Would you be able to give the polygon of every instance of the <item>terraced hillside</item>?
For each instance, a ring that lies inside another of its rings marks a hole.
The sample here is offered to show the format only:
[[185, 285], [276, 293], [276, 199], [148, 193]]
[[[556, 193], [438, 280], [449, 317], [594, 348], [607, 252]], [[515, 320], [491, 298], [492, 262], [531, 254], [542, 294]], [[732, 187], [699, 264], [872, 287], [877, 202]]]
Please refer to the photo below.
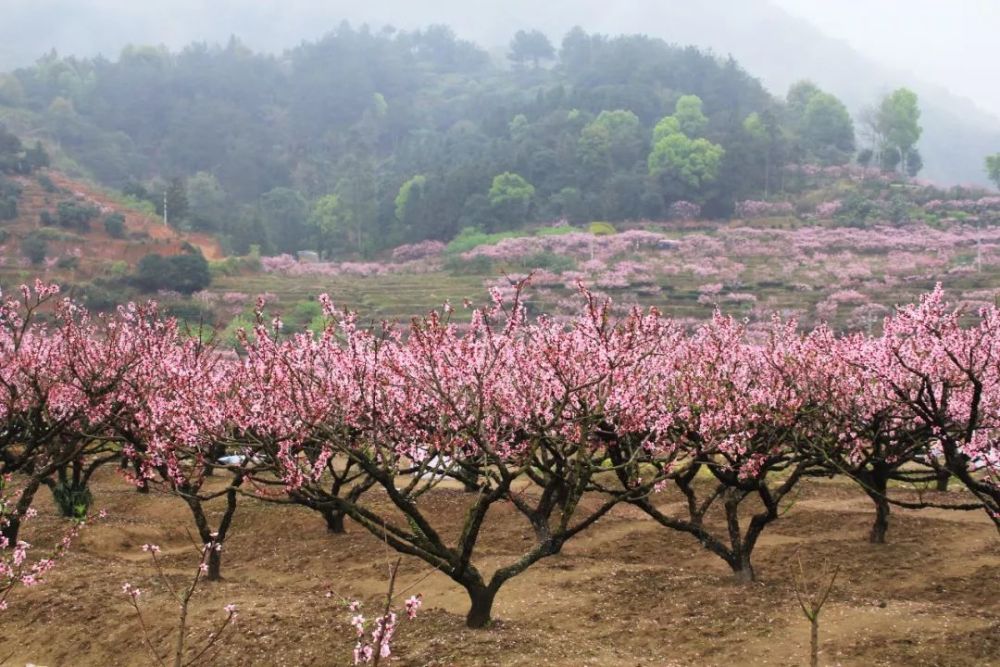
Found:
[[[212, 236], [201, 234], [185, 234], [163, 225], [161, 221], [82, 181], [69, 178], [57, 171], [45, 170], [30, 176], [7, 177], [20, 188], [17, 204], [17, 218], [0, 223], [4, 239], [0, 246], [0, 280], [4, 283], [33, 279], [38, 276], [73, 283], [118, 273], [133, 267], [146, 254], [174, 255], [182, 252], [185, 243], [198, 247], [208, 259], [219, 259], [222, 254], [218, 243]], [[59, 204], [65, 202], [92, 208], [98, 212], [86, 229], [62, 227], [57, 224], [43, 224], [43, 214], [55, 217]], [[30, 237], [42, 238], [46, 246], [45, 260], [35, 266], [31, 265], [24, 252], [24, 241]], [[117, 213], [124, 218], [124, 232], [119, 239], [109, 235], [101, 221], [109, 215]]]

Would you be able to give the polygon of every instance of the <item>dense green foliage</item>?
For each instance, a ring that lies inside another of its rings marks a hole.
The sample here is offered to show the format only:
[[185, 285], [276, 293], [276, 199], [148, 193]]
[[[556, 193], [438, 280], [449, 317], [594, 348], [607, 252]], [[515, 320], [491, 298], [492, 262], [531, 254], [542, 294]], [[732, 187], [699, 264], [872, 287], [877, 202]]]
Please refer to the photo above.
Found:
[[28, 174], [35, 170], [49, 165], [49, 156], [40, 143], [36, 141], [32, 148], [25, 148], [19, 138], [0, 123], [0, 174]]
[[36, 233], [29, 235], [22, 240], [21, 245], [21, 251], [25, 258], [29, 260], [32, 265], [39, 265], [44, 261], [48, 251], [47, 243], [45, 239], [42, 235]]
[[884, 96], [878, 105], [865, 110], [862, 120], [871, 144], [872, 154], [861, 161], [866, 162], [871, 160], [886, 171], [899, 170], [912, 176], [916, 175], [921, 169], [923, 165], [922, 157], [916, 147], [923, 131], [919, 123], [921, 114], [916, 94], [905, 88], [899, 88]]
[[72, 228], [85, 232], [89, 230], [91, 221], [98, 216], [99, 210], [92, 206], [76, 201], [62, 201], [57, 206], [57, 216], [56, 220], [61, 227]]
[[208, 263], [202, 254], [195, 249], [183, 254], [165, 257], [158, 254], [147, 255], [139, 261], [133, 281], [138, 288], [145, 291], [172, 290], [186, 295], [206, 288], [211, 281]]
[[1000, 189], [1000, 152], [986, 157], [985, 161], [987, 174], [990, 180], [993, 181], [997, 188]]
[[106, 233], [113, 238], [123, 238], [125, 234], [125, 217], [120, 213], [115, 212], [110, 214], [105, 217], [103, 222]]
[[154, 47], [128, 47], [115, 60], [45, 57], [34, 66], [13, 72], [20, 94], [6, 101], [33, 112], [36, 132], [51, 138], [98, 179], [156, 207], [174, 225], [219, 233], [233, 251], [246, 252], [253, 243], [272, 253], [314, 248], [330, 256], [367, 255], [386, 247], [430, 238], [448, 240], [466, 226], [494, 232], [545, 219], [620, 221], [660, 217], [678, 198], [698, 202], [707, 216], [728, 216], [736, 200], [767, 195], [780, 168], [791, 161], [842, 164], [853, 157], [854, 129], [841, 102], [810, 84], [797, 84], [786, 102], [774, 98], [734, 61], [642, 36], [607, 37], [573, 29], [556, 48], [536, 30], [516, 34], [502, 63], [441, 25], [414, 32], [358, 30], [345, 24], [315, 43], [306, 42], [279, 57], [254, 53], [234, 39], [221, 48], [196, 43], [177, 53]]
[[17, 204], [22, 188], [14, 181], [4, 178], [0, 175], [0, 221], [9, 220], [16, 218], [18, 214], [18, 208]]

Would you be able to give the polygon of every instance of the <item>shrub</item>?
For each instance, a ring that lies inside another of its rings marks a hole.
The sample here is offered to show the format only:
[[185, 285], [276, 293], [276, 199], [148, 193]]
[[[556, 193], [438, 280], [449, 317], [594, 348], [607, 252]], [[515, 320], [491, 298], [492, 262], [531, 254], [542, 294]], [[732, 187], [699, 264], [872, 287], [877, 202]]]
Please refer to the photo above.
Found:
[[18, 208], [17, 203], [22, 190], [19, 184], [11, 180], [0, 178], [0, 220], [7, 220], [16, 218], [18, 214]]
[[60, 191], [58, 187], [47, 174], [39, 173], [35, 178], [44, 191], [50, 193], [56, 193]]
[[514, 238], [519, 235], [517, 232], [511, 231], [488, 234], [475, 227], [464, 227], [452, 241], [448, 243], [445, 249], [445, 253], [450, 254], [460, 254], [482, 245], [493, 245], [507, 238]]
[[461, 256], [451, 256], [447, 258], [444, 264], [445, 269], [455, 275], [475, 275], [491, 273], [493, 267], [492, 260], [488, 257], [482, 255], [478, 255], [470, 258], [464, 258]]
[[62, 201], [57, 206], [57, 213], [58, 223], [62, 226], [68, 228], [75, 228], [81, 231], [88, 231], [90, 227], [90, 222], [99, 215], [99, 210], [95, 207], [76, 201]]
[[842, 199], [842, 204], [835, 217], [849, 227], [866, 227], [869, 220], [877, 216], [879, 212], [879, 207], [877, 203], [857, 193], [853, 193]]
[[117, 277], [123, 277], [127, 275], [129, 270], [129, 264], [123, 260], [116, 260], [109, 265], [107, 270], [109, 275]]
[[87, 516], [89, 509], [93, 502], [92, 492], [86, 486], [78, 487], [68, 483], [60, 482], [52, 487], [52, 493], [54, 501], [62, 516], [79, 520], [83, 520]]
[[24, 239], [21, 243], [21, 250], [23, 255], [30, 261], [32, 265], [40, 265], [45, 259], [48, 250], [46, 241], [41, 235], [35, 234], [31, 234]]
[[187, 322], [196, 323], [204, 323], [212, 327], [216, 322], [216, 318], [215, 314], [211, 308], [197, 302], [184, 300], [186, 301], [175, 301], [164, 306], [163, 311], [167, 316], [173, 317]]
[[48, 241], [58, 241], [79, 240], [79, 237], [71, 233], [52, 228], [44, 228], [35, 231], [33, 234], [38, 237]]
[[588, 227], [589, 232], [597, 236], [603, 236], [612, 235], [616, 233], [614, 226], [606, 222], [592, 222]]
[[114, 238], [123, 238], [125, 234], [125, 217], [120, 213], [116, 212], [108, 215], [104, 220], [104, 227], [108, 235]]
[[79, 258], [71, 255], [58, 258], [56, 263], [56, 267], [62, 269], [77, 269], [79, 266]]
[[544, 251], [527, 257], [524, 263], [526, 268], [539, 269], [545, 269], [557, 273], [576, 269], [576, 263], [573, 258], [547, 251]]
[[542, 227], [535, 232], [536, 236], [544, 237], [551, 236], [561, 236], [566, 234], [575, 233], [579, 231], [578, 229], [569, 225], [560, 225], [554, 226]]
[[128, 290], [118, 283], [109, 281], [100, 283], [86, 284], [78, 287], [77, 291], [83, 304], [91, 311], [100, 312], [106, 312], [113, 311], [118, 305], [126, 303], [132, 298]]
[[282, 318], [284, 331], [290, 334], [302, 332], [306, 330], [322, 331], [326, 321], [322, 307], [317, 300], [304, 300], [296, 302], [288, 312], [284, 314]]
[[50, 211], [44, 209], [39, 216], [40, 223], [45, 226], [52, 226], [56, 224], [56, 220]]
[[164, 257], [155, 253], [144, 256], [139, 262], [134, 279], [135, 285], [144, 291], [153, 292], [160, 290], [173, 290], [188, 295], [205, 288], [212, 282], [208, 263], [200, 252], [196, 251], [179, 255]]
[[17, 200], [9, 197], [0, 197], [0, 220], [12, 220], [18, 216]]
[[228, 257], [222, 260], [209, 262], [209, 266], [210, 272], [213, 277], [224, 276], [233, 276], [239, 274], [241, 267], [241, 263], [239, 259], [235, 257]]

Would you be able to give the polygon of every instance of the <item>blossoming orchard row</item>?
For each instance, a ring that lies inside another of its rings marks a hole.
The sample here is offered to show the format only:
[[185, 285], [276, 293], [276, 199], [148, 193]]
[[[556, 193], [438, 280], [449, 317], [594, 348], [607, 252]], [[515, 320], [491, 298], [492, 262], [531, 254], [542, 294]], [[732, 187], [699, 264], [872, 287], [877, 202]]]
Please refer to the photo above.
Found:
[[[758, 539], [803, 478], [841, 474], [857, 483], [875, 506], [871, 541], [884, 542], [892, 503], [926, 507], [930, 502], [905, 502], [889, 494], [889, 483], [954, 480], [967, 490], [961, 508], [986, 511], [1000, 531], [1000, 310], [988, 306], [969, 327], [944, 301], [940, 288], [885, 320], [882, 336], [837, 336], [824, 327], [801, 333], [794, 322], [774, 319], [766, 331], [749, 333], [741, 322], [720, 315], [690, 330], [650, 310], [613, 318], [606, 303], [582, 290], [576, 316], [569, 322], [526, 317], [518, 291], [474, 312], [469, 327], [450, 325], [451, 306], [399, 328], [386, 323], [368, 327], [322, 298], [329, 325], [321, 334], [281, 335], [280, 319], [265, 320], [242, 336], [239, 355], [183, 334], [151, 304], [122, 307], [113, 317], [94, 317], [57, 294], [57, 288], [38, 284], [3, 303], [0, 318], [0, 473], [21, 483], [3, 528], [6, 548], [18, 544], [18, 526], [39, 487], [55, 478], [64, 494], [86, 503], [86, 480], [98, 462], [118, 458], [125, 478], [141, 487], [158, 484], [187, 504], [203, 543], [220, 545], [207, 555], [207, 578], [219, 578], [224, 544], [241, 496], [301, 504], [321, 513], [335, 533], [348, 518], [403, 554], [421, 559], [462, 586], [470, 596], [469, 627], [488, 624], [494, 597], [506, 581], [559, 550], [583, 529], [600, 530], [599, 519], [622, 502], [642, 510], [666, 530], [687, 533], [728, 564], [740, 580], [754, 579], [752, 555]], [[534, 537], [520, 555], [488, 575], [477, 566], [477, 547], [488, 511], [497, 503], [509, 503], [532, 528]], [[467, 488], [465, 521], [456, 535], [422, 500], [437, 487], [456, 485]], [[3, 550], [0, 588], [8, 591], [30, 567], [24, 550]], [[669, 512], [657, 499], [672, 489], [687, 499], [682, 512]], [[227, 509], [213, 525], [203, 505], [222, 498]]]

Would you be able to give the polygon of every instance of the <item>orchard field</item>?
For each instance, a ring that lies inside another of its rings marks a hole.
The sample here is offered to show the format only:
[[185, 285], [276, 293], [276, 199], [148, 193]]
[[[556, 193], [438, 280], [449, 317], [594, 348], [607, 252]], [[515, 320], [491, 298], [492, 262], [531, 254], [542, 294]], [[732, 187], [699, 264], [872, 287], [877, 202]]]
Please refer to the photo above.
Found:
[[[852, 111], [892, 79], [836, 93], [800, 79], [779, 99], [735, 59], [645, 35], [607, 36], [572, 27], [557, 50], [541, 30], [516, 32], [507, 55], [478, 47], [443, 25], [401, 30], [346, 23], [278, 53], [253, 50], [227, 29], [228, 44], [148, 47], [131, 34], [117, 60], [49, 51], [33, 65], [0, 74], [0, 665], [804, 665], [1000, 666], [1000, 196], [967, 168], [974, 160], [1000, 189], [1000, 157], [977, 112], [928, 89], [926, 142], [917, 92], [900, 86]], [[750, 37], [796, 33], [754, 19]], [[711, 20], [738, 24], [741, 4]]]
[[131, 304], [108, 316], [94, 316], [41, 281], [8, 296], [0, 313], [2, 502], [0, 506], [0, 618], [4, 661], [62, 664], [711, 664], [979, 665], [997, 662], [1000, 585], [1000, 308], [956, 309], [939, 287], [883, 320], [879, 333], [840, 334], [779, 319], [755, 326], [719, 313], [694, 327], [640, 307], [618, 315], [611, 301], [580, 288], [573, 315], [532, 317], [522, 301], [528, 284], [491, 290], [491, 302], [454, 324], [451, 304], [403, 327], [365, 324], [324, 297], [321, 332], [287, 333], [261, 297], [252, 326], [238, 330], [236, 348], [192, 337], [152, 304]]
[[[466, 629], [467, 598], [448, 577], [436, 573], [421, 581], [428, 569], [420, 559], [404, 558], [400, 578], [425, 597], [419, 618], [402, 626], [393, 649], [397, 665], [623, 665], [751, 665], [792, 666], [808, 664], [809, 626], [796, 604], [789, 570], [798, 551], [809, 563], [840, 563], [842, 572], [821, 617], [822, 665], [976, 666], [997, 664], [1000, 647], [1000, 565], [996, 534], [981, 513], [898, 510], [888, 544], [874, 546], [865, 540], [872, 512], [863, 493], [847, 484], [817, 480], [806, 485], [789, 511], [763, 536], [757, 557], [760, 581], [750, 587], [733, 583], [727, 565], [705, 551], [694, 538], [665, 532], [641, 513], [623, 506], [566, 546], [562, 553], [539, 563], [502, 590], [496, 602], [496, 622], [487, 630]], [[249, 502], [239, 509], [227, 547], [225, 580], [202, 589], [192, 613], [195, 637], [212, 631], [231, 601], [239, 606], [237, 625], [212, 665], [349, 665], [354, 640], [347, 610], [324, 595], [328, 589], [376, 603], [385, 590], [387, 557], [378, 539], [351, 523], [343, 535], [329, 535], [319, 517], [306, 509]], [[177, 580], [187, 579], [196, 556], [185, 531], [191, 520], [182, 503], [163, 495], [143, 496], [125, 486], [108, 470], [94, 482], [98, 506], [108, 508], [108, 518], [85, 529], [78, 546], [43, 586], [18, 593], [2, 620], [4, 665], [147, 665], [151, 663], [121, 585], [128, 580], [143, 589], [155, 633], [167, 637], [173, 630], [177, 614], [140, 545], [152, 541], [163, 547], [168, 570]], [[480, 547], [485, 567], [516, 556], [531, 532], [514, 512], [500, 506]], [[457, 525], [464, 514], [462, 491], [439, 489], [426, 502], [444, 519]], [[48, 498], [40, 498], [39, 533], [58, 533], [60, 523]], [[663, 504], [679, 502], [678, 494], [667, 493]]]

